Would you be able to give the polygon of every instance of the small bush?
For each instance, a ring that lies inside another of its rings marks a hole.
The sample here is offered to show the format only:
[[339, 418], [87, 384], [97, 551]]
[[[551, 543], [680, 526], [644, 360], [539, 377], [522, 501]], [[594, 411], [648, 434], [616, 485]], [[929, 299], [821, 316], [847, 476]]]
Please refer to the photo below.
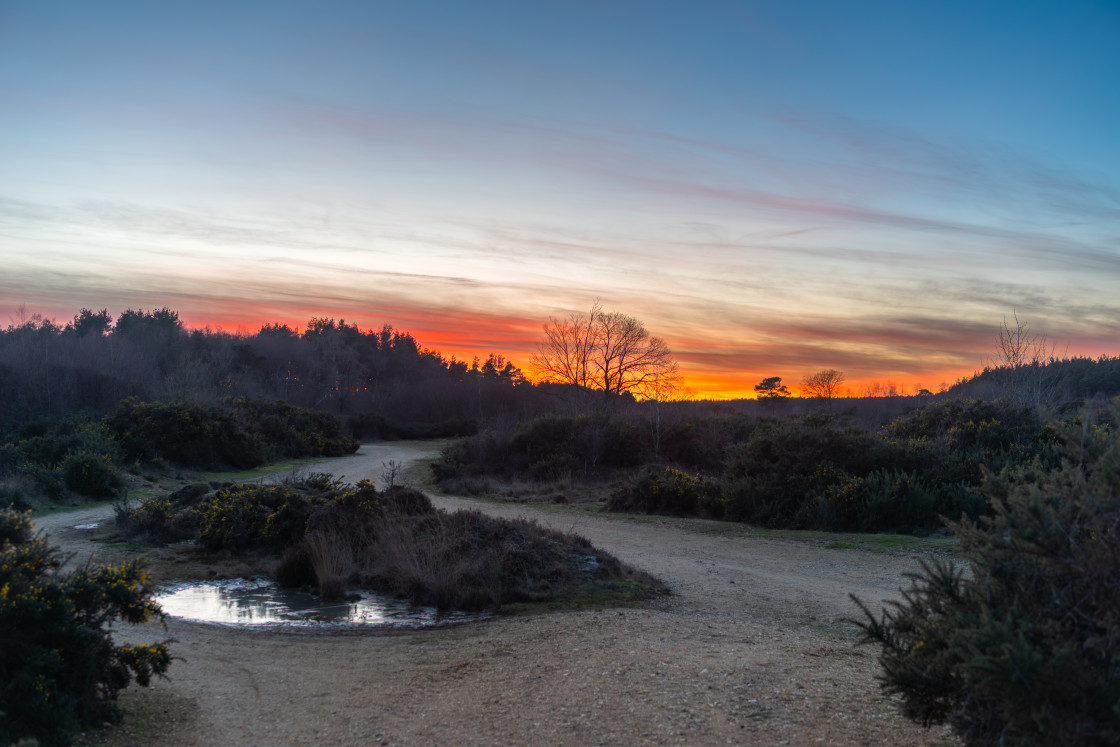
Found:
[[153, 675], [162, 675], [171, 663], [167, 642], [133, 646], [116, 645], [108, 628], [116, 620], [138, 625], [162, 614], [152, 598], [149, 580], [134, 562], [117, 567], [86, 566], [68, 574], [59, 573], [61, 563], [44, 539], [33, 537], [29, 514], [0, 511], [0, 637], [0, 715], [0, 743], [9, 744], [27, 738], [47, 745], [66, 744], [81, 728], [115, 719], [120, 715], [112, 701], [133, 679], [145, 686]]
[[113, 462], [110, 454], [99, 454], [88, 451], [79, 451], [66, 456], [62, 463], [61, 468], [66, 488], [81, 495], [97, 498], [109, 498], [120, 494], [124, 488], [124, 481]]
[[221, 489], [203, 499], [193, 510], [197, 525], [198, 539], [210, 551], [222, 549], [243, 550], [254, 547], [281, 548], [302, 537], [309, 512], [306, 497], [287, 486], [236, 485]]
[[516, 427], [505, 431], [489, 430], [450, 445], [443, 450], [440, 460], [431, 467], [438, 481], [486, 474], [518, 477], [545, 482], [574, 476], [593, 477], [607, 469], [637, 466], [647, 449], [636, 426], [623, 420], [603, 415], [591, 416], [575, 416], [547, 415], [518, 423]]
[[679, 516], [722, 514], [718, 502], [716, 486], [699, 474], [692, 475], [671, 467], [660, 469], [645, 467], [627, 482], [616, 487], [611, 493], [604, 508], [608, 511], [622, 511], [665, 514]]
[[26, 478], [14, 478], [0, 482], [0, 507], [10, 507], [15, 510], [24, 511], [32, 509], [31, 492], [27, 484]]
[[1120, 576], [1120, 440], [1110, 427], [1074, 434], [1076, 445], [1061, 469], [1050, 471], [1039, 466], [988, 474], [982, 488], [991, 501], [993, 515], [976, 523], [966, 519], [953, 527], [969, 572], [942, 559], [923, 564], [899, 602], [891, 602], [877, 619], [862, 603], [864, 641], [880, 646], [883, 689], [902, 696], [905, 715], [925, 725], [947, 721], [968, 745], [1061, 745], [1120, 743]]
[[879, 469], [863, 477], [849, 475], [831, 484], [804, 504], [793, 523], [800, 527], [835, 531], [907, 533], [925, 535], [941, 524], [942, 517], [978, 516], [986, 509], [987, 499], [965, 485], [930, 484], [917, 474], [897, 469]]
[[143, 499], [135, 509], [127, 502], [118, 503], [115, 507], [115, 525], [117, 530], [126, 537], [156, 544], [162, 544], [192, 538], [195, 534], [197, 523], [191, 513], [178, 511], [173, 497], [161, 497], [156, 496]]

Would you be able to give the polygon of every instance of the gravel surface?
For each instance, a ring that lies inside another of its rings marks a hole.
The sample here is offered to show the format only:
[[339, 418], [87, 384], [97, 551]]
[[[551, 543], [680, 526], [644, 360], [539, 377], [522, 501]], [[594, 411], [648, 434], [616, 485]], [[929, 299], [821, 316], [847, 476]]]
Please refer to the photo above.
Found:
[[[897, 702], [878, 693], [876, 650], [854, 646], [857, 629], [845, 619], [857, 615], [850, 592], [873, 604], [897, 596], [903, 573], [918, 566], [913, 555], [822, 548], [811, 543], [737, 535], [712, 522], [589, 514], [521, 504], [495, 504], [435, 497], [441, 509], [475, 508], [498, 515], [531, 517], [548, 526], [584, 535], [600, 548], [668, 583], [674, 595], [639, 607], [512, 616], [447, 628], [400, 632], [353, 629], [238, 629], [171, 619], [165, 632], [157, 625], [119, 631], [121, 639], [139, 642], [174, 637], [171, 677], [148, 688], [129, 688], [120, 698], [127, 715], [123, 725], [87, 735], [86, 743], [115, 745], [436, 744], [763, 744], [918, 745], [957, 744], [944, 729], [925, 730], [900, 717]], [[351, 481], [378, 477], [386, 460], [406, 462], [432, 455], [430, 444], [365, 444], [357, 455], [314, 465]], [[56, 543], [83, 561], [94, 547], [75, 526], [112, 515], [105, 507], [37, 519]]]

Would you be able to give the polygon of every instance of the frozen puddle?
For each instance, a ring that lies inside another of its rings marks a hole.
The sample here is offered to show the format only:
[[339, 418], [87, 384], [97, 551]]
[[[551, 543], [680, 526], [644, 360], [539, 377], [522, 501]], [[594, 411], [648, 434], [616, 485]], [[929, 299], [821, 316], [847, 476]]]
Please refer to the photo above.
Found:
[[318, 596], [302, 591], [282, 588], [268, 579], [235, 579], [176, 586], [154, 596], [166, 615], [198, 621], [243, 626], [279, 625], [286, 626], [359, 625], [409, 628], [424, 627], [485, 619], [489, 614], [456, 612], [439, 615], [434, 607], [417, 607], [393, 598], [366, 592], [357, 592], [361, 598], [325, 604]]

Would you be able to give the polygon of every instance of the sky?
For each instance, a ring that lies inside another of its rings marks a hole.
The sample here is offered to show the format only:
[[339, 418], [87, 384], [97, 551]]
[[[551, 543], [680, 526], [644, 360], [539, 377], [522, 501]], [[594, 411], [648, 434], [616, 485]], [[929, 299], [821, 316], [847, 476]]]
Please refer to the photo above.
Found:
[[992, 353], [1001, 321], [1016, 314], [1061, 355], [1120, 355], [1120, 2], [1098, 1], [903, 0], [682, 2], [577, 0], [439, 2], [313, 1], [163, 2], [0, 0], [0, 327], [35, 312], [65, 323], [81, 309], [174, 308], [188, 326], [252, 333], [268, 322], [303, 328], [312, 316], [411, 332], [423, 346], [466, 359], [498, 352], [526, 369], [548, 319], [601, 306], [635, 316], [671, 347], [694, 397], [737, 398], [771, 375], [790, 385], [823, 368], [842, 370], [854, 394], [876, 382], [935, 389], [981, 369]]

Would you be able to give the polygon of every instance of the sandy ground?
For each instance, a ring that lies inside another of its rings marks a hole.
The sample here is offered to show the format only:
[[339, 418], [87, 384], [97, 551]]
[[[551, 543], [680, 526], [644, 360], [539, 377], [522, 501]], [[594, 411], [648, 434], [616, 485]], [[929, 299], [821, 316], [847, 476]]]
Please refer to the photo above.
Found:
[[[476, 508], [492, 514], [526, 516], [557, 529], [575, 531], [626, 562], [662, 578], [675, 594], [640, 607], [505, 617], [450, 628], [405, 632], [237, 629], [170, 619], [166, 632], [155, 625], [120, 631], [120, 638], [137, 642], [173, 637], [176, 657], [168, 678], [148, 688], [129, 688], [120, 699], [128, 714], [124, 724], [89, 736], [90, 743], [117, 745], [434, 744], [843, 744], [933, 745], [954, 743], [944, 729], [924, 730], [900, 717], [897, 702], [878, 694], [876, 650], [855, 646], [856, 628], [845, 619], [857, 615], [850, 591], [871, 603], [898, 596], [903, 572], [916, 568], [917, 558], [903, 554], [827, 549], [808, 543], [728, 534], [703, 521], [608, 516], [436, 497], [441, 509]], [[387, 460], [406, 462], [432, 455], [431, 444], [366, 444], [356, 455], [313, 466], [351, 481], [378, 477]], [[94, 547], [74, 525], [105, 518], [112, 512], [105, 507], [44, 517], [36, 522], [59, 545], [83, 560]]]

